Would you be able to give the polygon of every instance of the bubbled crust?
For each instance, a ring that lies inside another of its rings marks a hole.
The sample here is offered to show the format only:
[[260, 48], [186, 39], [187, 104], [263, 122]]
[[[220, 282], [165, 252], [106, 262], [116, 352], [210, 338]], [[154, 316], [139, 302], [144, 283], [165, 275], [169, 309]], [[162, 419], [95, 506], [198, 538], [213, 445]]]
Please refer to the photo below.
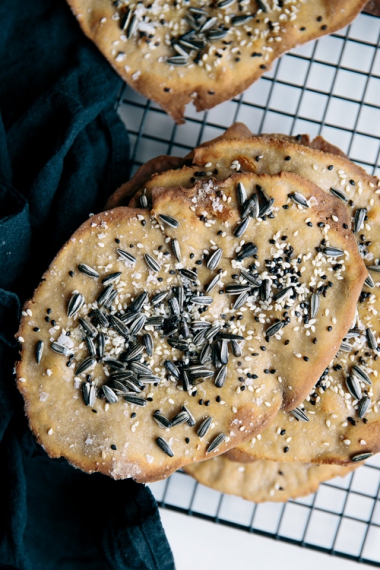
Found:
[[[220, 51], [221, 59], [212, 55], [204, 65], [182, 66], [173, 66], [166, 63], [166, 58], [175, 55], [175, 51], [166, 45], [163, 36], [170, 28], [158, 24], [152, 44], [160, 40], [160, 45], [153, 47], [142, 37], [136, 46], [136, 34], [127, 41], [120, 27], [120, 20], [113, 17], [120, 12], [110, 0], [67, 0], [85, 34], [92, 40], [122, 78], [137, 91], [160, 104], [163, 109], [179, 123], [184, 121], [185, 106], [192, 101], [198, 111], [208, 109], [241, 93], [270, 68], [273, 61], [291, 48], [339, 29], [350, 23], [365, 5], [367, 0], [309, 0], [292, 2], [297, 17], [284, 16], [281, 20], [282, 9], [271, 11], [266, 14], [259, 13], [255, 19], [244, 26], [235, 27], [235, 31], [225, 39], [232, 38], [232, 44], [226, 45], [220, 40], [211, 44]], [[178, 5], [180, 9], [169, 8], [169, 12], [164, 12], [164, 18], [172, 24], [183, 18], [188, 9]], [[227, 10], [210, 10], [210, 16], [216, 15], [222, 24], [224, 16], [236, 13], [236, 6], [232, 5]], [[266, 18], [279, 22], [278, 32], [268, 29]], [[245, 13], [253, 13], [258, 10], [255, 0], [250, 0]], [[157, 21], [162, 18], [162, 11], [158, 10], [156, 15], [149, 14], [149, 18]], [[262, 53], [265, 57], [252, 57], [252, 53]], [[231, 49], [239, 48], [239, 58]], [[190, 29], [185, 26], [182, 33]], [[284, 10], [289, 7], [284, 3]]]
[[267, 502], [284, 502], [290, 499], [295, 499], [316, 492], [321, 483], [338, 476], [343, 478], [358, 466], [345, 467], [333, 465], [315, 465], [299, 463], [277, 463], [272, 461], [258, 460], [251, 463], [230, 461], [226, 456], [220, 456], [201, 463], [186, 466], [184, 470], [202, 484], [223, 493], [235, 495], [256, 503]]

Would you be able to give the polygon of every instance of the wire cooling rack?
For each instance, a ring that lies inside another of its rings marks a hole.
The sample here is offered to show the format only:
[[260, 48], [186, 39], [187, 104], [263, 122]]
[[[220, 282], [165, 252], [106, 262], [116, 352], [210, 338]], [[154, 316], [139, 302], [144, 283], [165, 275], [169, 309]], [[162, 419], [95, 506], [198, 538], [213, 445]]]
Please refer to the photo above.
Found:
[[[196, 145], [219, 135], [235, 121], [242, 121], [254, 132], [321, 135], [347, 153], [351, 159], [365, 168], [368, 172], [380, 175], [380, 18], [362, 14], [351, 25], [339, 32], [307, 44], [289, 52], [274, 64], [273, 69], [241, 95], [207, 112], [197, 113], [191, 106], [187, 109], [185, 125], [177, 126], [154, 102], [148, 101], [127, 87], [123, 89], [118, 102], [119, 112], [129, 131], [132, 151], [133, 172], [143, 163], [160, 154], [184, 156]], [[268, 503], [257, 505], [239, 498], [219, 493], [197, 483], [188, 475], [178, 471], [167, 480], [150, 485], [160, 506], [183, 513], [288, 542], [380, 567], [380, 455], [371, 459], [352, 474], [321, 485], [316, 494], [284, 504]]]

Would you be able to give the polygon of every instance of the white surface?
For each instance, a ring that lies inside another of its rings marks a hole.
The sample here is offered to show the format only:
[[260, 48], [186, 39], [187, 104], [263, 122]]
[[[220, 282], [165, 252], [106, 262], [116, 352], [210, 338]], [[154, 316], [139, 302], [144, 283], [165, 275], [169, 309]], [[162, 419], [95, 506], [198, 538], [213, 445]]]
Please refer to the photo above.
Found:
[[307, 568], [307, 570], [363, 570], [368, 566], [317, 552], [230, 528], [166, 510], [160, 509], [161, 518], [171, 547], [174, 555], [176, 570], [200, 570], [255, 569], [270, 569], [293, 570], [297, 568]]

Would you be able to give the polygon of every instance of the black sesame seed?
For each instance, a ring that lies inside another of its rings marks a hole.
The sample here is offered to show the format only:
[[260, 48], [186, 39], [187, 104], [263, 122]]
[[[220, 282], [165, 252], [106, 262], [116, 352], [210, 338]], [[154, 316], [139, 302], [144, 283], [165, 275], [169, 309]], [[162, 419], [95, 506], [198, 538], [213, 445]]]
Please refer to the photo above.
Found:
[[187, 436], [185, 439], [186, 444], [189, 444], [190, 442], [190, 440]]
[[38, 332], [41, 330], [37, 327], [34, 327], [33, 330], [34, 332]]
[[283, 159], [286, 161], [290, 161], [291, 159], [291, 157], [289, 156], [287, 156]]
[[110, 446], [112, 450], [117, 450], [117, 448], [115, 444], [111, 444], [111, 446]]
[[282, 429], [280, 433], [281, 435], [285, 435], [286, 434], [286, 430], [284, 429]]
[[330, 326], [327, 328], [328, 332], [331, 332], [332, 330], [332, 326]]
[[287, 453], [289, 451], [289, 447], [288, 446], [284, 447], [284, 451], [283, 449], [284, 453]]
[[72, 278], [74, 276], [74, 272], [73, 271], [69, 271], [69, 274]]
[[120, 239], [116, 238], [115, 237], [115, 241], [118, 245], [120, 243]]
[[312, 342], [314, 343], [312, 344], [317, 344], [317, 338], [314, 338]]
[[45, 316], [45, 320], [48, 324], [50, 322], [50, 318], [47, 316], [46, 318]]
[[198, 403], [200, 404], [198, 405], [203, 405], [203, 399], [200, 399]]
[[137, 414], [134, 412], [131, 414], [131, 417], [132, 419], [136, 417]]
[[290, 340], [285, 340], [284, 345], [288, 345], [290, 342]]
[[303, 357], [304, 361], [308, 362], [309, 361], [309, 357], [305, 356]]

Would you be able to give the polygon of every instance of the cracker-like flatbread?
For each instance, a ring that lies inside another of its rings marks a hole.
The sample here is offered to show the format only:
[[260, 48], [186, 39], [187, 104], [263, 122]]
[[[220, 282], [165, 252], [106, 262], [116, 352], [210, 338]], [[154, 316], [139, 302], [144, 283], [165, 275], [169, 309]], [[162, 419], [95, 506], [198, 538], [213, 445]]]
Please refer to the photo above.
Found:
[[143, 95], [155, 101], [179, 123], [184, 122], [185, 106], [192, 101], [198, 111], [210, 108], [237, 95], [243, 91], [269, 69], [275, 59], [293, 47], [337, 30], [350, 23], [366, 4], [366, 0], [292, 0], [279, 3], [272, 0], [260, 2], [253, 0], [243, 3], [221, 1], [212, 5], [196, 2], [171, 4], [160, 0], [153, 2], [143, 2], [100, 0], [67, 0], [84, 32], [96, 45], [126, 82]]
[[[291, 415], [281, 412], [272, 425], [261, 437], [238, 448], [256, 458], [271, 459], [275, 461], [294, 461], [345, 464], [380, 451], [380, 424], [378, 404], [380, 391], [378, 351], [369, 346], [367, 329], [371, 330], [377, 343], [380, 339], [380, 328], [377, 316], [380, 312], [378, 273], [375, 269], [380, 257], [379, 243], [380, 225], [380, 181], [343, 157], [343, 153], [338, 156], [276, 141], [252, 139], [236, 142], [234, 153], [229, 144], [229, 159], [240, 160], [242, 170], [274, 173], [282, 170], [293, 171], [312, 181], [327, 192], [340, 195], [351, 216], [350, 228], [355, 229], [355, 217], [366, 209], [366, 217], [355, 232], [360, 251], [369, 269], [369, 273], [374, 282], [372, 287], [365, 285], [352, 327], [358, 336], [346, 342], [352, 345], [351, 352], [340, 351], [305, 404], [309, 420], [308, 424], [298, 421]], [[360, 370], [369, 376], [370, 385], [364, 381], [359, 382], [361, 398], [355, 398], [348, 388], [360, 375]], [[227, 162], [223, 162], [221, 144], [218, 149], [214, 148], [212, 160], [219, 165], [224, 176], [229, 170]], [[194, 151], [200, 167], [204, 161], [210, 162], [211, 155], [199, 157], [205, 150]], [[259, 152], [262, 157], [256, 165], [253, 159]], [[337, 154], [339, 149], [322, 145]], [[329, 317], [332, 321], [335, 308], [331, 308]], [[362, 412], [369, 403], [368, 411]], [[285, 162], [286, 155], [292, 158]], [[355, 366], [360, 369], [355, 375]]]
[[[332, 357], [349, 326], [366, 271], [350, 232], [330, 218], [346, 219], [345, 209], [336, 199], [295, 175], [284, 173], [277, 176], [236, 174], [223, 181], [197, 182], [192, 189], [155, 188], [152, 193], [153, 211], [119, 208], [90, 218], [72, 237], [53, 262], [31, 301], [27, 302], [18, 336], [22, 349], [17, 369], [17, 384], [25, 399], [27, 415], [35, 435], [52, 457], [62, 456], [86, 471], [99, 471], [115, 478], [132, 477], [141, 482], [162, 479], [181, 466], [223, 452], [262, 431], [280, 409], [292, 409], [301, 402]], [[331, 273], [331, 283], [320, 303], [321, 312], [328, 301], [342, 308], [333, 331], [326, 335], [323, 317], [310, 322], [310, 330], [320, 337], [315, 346], [307, 326], [300, 327], [285, 313], [302, 303], [310, 303], [311, 289], [317, 286], [315, 270], [333, 268], [338, 259], [326, 248], [335, 247], [343, 267]], [[248, 195], [260, 193], [260, 208], [267, 208], [266, 216], [248, 219], [244, 236], [233, 237], [240, 220], [236, 189], [243, 183]], [[242, 268], [248, 271], [251, 280], [275, 278], [270, 288], [239, 277]], [[153, 294], [168, 290], [168, 298], [153, 306]], [[208, 335], [209, 328], [200, 331], [196, 321], [221, 328]], [[140, 308], [132, 304], [138, 293], [148, 293]], [[306, 199], [309, 207], [302, 208], [290, 196]], [[220, 274], [220, 280], [209, 292], [207, 285]], [[121, 272], [111, 283], [102, 280], [116, 272]], [[184, 301], [175, 288], [183, 284]], [[152, 415], [160, 409], [159, 427]], [[110, 402], [93, 397], [96, 392]], [[175, 367], [164, 364], [167, 360], [177, 363]], [[153, 324], [144, 318], [159, 318]], [[151, 341], [142, 336], [149, 330]], [[204, 351], [211, 344], [211, 356]]]
[[316, 492], [320, 484], [335, 477], [344, 477], [358, 466], [317, 465], [298, 463], [277, 463], [273, 461], [259, 460], [252, 462], [232, 462], [225, 456], [220, 456], [203, 462], [186, 466], [184, 470], [202, 484], [223, 493], [235, 495], [256, 503], [267, 502], [284, 502], [290, 499], [295, 499]]

